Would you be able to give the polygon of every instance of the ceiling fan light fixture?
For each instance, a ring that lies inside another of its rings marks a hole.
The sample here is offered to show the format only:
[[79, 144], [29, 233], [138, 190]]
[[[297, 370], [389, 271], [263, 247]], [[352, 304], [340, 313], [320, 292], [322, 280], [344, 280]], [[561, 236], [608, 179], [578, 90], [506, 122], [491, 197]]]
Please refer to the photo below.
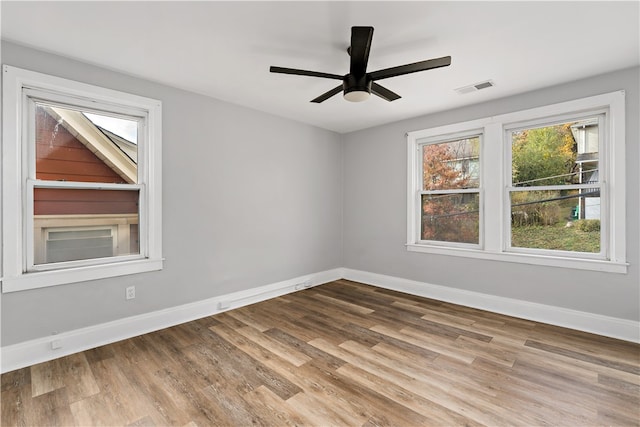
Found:
[[343, 96], [345, 100], [352, 102], [361, 102], [365, 101], [369, 98], [370, 94], [369, 92], [362, 90], [353, 90], [355, 91], [345, 92]]

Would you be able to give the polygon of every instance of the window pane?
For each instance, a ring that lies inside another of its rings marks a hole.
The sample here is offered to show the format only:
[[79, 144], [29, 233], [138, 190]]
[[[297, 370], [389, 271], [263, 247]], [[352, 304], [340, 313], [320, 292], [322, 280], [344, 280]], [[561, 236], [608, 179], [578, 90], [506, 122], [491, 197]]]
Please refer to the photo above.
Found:
[[[99, 258], [110, 257], [114, 255], [114, 237], [111, 228], [80, 231], [81, 230], [69, 231], [60, 231], [52, 232], [45, 228], [43, 231], [46, 237], [46, 244], [45, 251], [47, 263]], [[90, 234], [96, 234], [94, 237]], [[55, 237], [51, 235], [55, 233]]]
[[34, 193], [34, 261], [36, 265], [57, 262], [118, 256], [140, 253], [138, 233], [139, 214], [138, 210], [139, 190], [64, 189], [58, 188], [35, 188]]
[[138, 121], [111, 117], [54, 106], [36, 104], [36, 178], [41, 180], [116, 183], [137, 183], [137, 139]]
[[479, 244], [479, 193], [458, 193], [456, 194], [440, 194], [422, 195], [422, 218], [421, 239], [448, 242], [468, 243]]
[[600, 192], [598, 188], [555, 191], [532, 191], [528, 192], [518, 191], [511, 193], [511, 247], [544, 249], [596, 253], [600, 253]]
[[519, 130], [511, 133], [512, 145], [512, 178], [513, 186], [523, 187], [574, 184], [583, 183], [599, 183], [599, 140], [598, 117], [588, 119], [564, 123], [552, 126]]
[[479, 137], [474, 137], [434, 144], [422, 145], [423, 191], [472, 188], [479, 188], [479, 152], [480, 142]]

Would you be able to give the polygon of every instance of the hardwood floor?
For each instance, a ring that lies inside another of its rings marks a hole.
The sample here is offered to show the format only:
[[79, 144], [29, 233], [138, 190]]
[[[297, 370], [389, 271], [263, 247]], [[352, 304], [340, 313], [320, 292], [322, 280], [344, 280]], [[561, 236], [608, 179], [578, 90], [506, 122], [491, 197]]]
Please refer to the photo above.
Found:
[[342, 280], [2, 375], [1, 426], [92, 425], [122, 426], [190, 426], [307, 425], [311, 426], [552, 425], [575, 426], [606, 425], [640, 426], [640, 349], [639, 345], [412, 296]]

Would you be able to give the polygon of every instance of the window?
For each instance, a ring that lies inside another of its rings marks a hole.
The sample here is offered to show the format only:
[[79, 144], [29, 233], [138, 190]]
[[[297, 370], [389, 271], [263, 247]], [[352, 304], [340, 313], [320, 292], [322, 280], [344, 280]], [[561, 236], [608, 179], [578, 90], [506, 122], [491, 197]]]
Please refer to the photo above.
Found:
[[3, 92], [3, 199], [4, 277], [2, 291], [7, 292], [161, 269], [161, 186], [161, 105], [159, 101], [114, 91], [4, 65]]
[[535, 253], [540, 250], [572, 252], [564, 255], [572, 256], [576, 253], [588, 258], [592, 254], [602, 259], [606, 258], [606, 244], [602, 244], [601, 239], [604, 235], [600, 229], [602, 203], [607, 201], [600, 196], [604, 194], [599, 165], [599, 136], [604, 118], [604, 114], [593, 117], [580, 117], [559, 123], [508, 129], [507, 134], [511, 155], [511, 181], [508, 188], [510, 207], [510, 250]]
[[544, 107], [408, 133], [408, 215], [407, 248], [411, 251], [624, 273], [627, 267], [625, 256], [624, 92], [620, 91]]
[[479, 170], [480, 136], [472, 135], [432, 141], [427, 139], [417, 141], [420, 152], [421, 181], [420, 202], [421, 208], [420, 241], [440, 242], [479, 245], [480, 203], [480, 181]]

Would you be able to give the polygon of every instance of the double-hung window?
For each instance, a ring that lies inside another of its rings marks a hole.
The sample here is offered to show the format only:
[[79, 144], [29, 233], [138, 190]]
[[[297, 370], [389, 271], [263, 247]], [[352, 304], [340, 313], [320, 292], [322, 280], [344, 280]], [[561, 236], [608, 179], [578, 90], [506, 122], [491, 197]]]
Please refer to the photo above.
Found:
[[560, 255], [572, 257], [578, 254], [584, 258], [607, 259], [607, 244], [601, 240], [607, 235], [601, 232], [601, 224], [607, 220], [603, 216], [608, 212], [606, 188], [601, 178], [606, 176], [606, 159], [601, 159], [599, 143], [603, 138], [605, 114], [595, 112], [586, 116], [580, 115], [550, 123], [545, 121], [523, 125], [511, 125], [506, 130], [506, 138], [511, 156], [509, 181], [506, 198], [509, 203], [509, 250], [515, 252], [544, 254], [551, 250]]
[[480, 147], [481, 136], [474, 132], [457, 135], [450, 135], [445, 138], [426, 138], [417, 140], [420, 161], [418, 166], [421, 170], [419, 174], [419, 190], [416, 196], [420, 207], [419, 226], [420, 241], [435, 244], [445, 242], [453, 246], [464, 246], [478, 247], [480, 243]]
[[624, 92], [620, 91], [543, 107], [408, 133], [408, 211], [407, 248], [411, 251], [613, 272], [626, 272], [625, 209], [625, 124]]
[[159, 101], [16, 68], [3, 66], [3, 241], [4, 245], [3, 292], [13, 291], [155, 270], [162, 268], [161, 247], [161, 189], [160, 185], [161, 155], [161, 105]]

